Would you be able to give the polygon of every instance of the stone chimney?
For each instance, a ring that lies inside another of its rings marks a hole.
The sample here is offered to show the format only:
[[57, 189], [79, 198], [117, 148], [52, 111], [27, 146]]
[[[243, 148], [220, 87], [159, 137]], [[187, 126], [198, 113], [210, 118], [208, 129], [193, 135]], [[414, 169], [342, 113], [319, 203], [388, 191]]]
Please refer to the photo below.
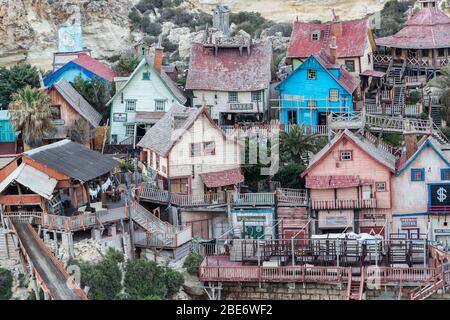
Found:
[[153, 66], [158, 73], [161, 73], [163, 62], [163, 52], [164, 50], [162, 46], [162, 35], [160, 35], [158, 39], [158, 42], [155, 48], [154, 59]]
[[331, 39], [330, 49], [330, 53], [331, 63], [334, 64], [336, 63], [337, 59], [337, 49], [336, 38], [334, 35]]
[[406, 158], [407, 160], [411, 158], [415, 153], [418, 149], [417, 137], [415, 133], [404, 133], [405, 149]]

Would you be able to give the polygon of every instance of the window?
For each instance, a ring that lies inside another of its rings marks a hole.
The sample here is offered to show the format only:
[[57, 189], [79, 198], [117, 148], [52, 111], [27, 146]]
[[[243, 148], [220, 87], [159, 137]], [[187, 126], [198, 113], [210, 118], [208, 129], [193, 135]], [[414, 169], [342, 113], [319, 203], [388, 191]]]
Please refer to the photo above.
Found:
[[150, 150], [148, 151], [149, 155], [149, 166], [152, 167], [153, 167], [153, 151]]
[[428, 57], [429, 55], [429, 50], [427, 49], [422, 49], [422, 57]]
[[317, 75], [317, 74], [316, 70], [312, 69], [308, 69], [308, 80], [315, 80]]
[[450, 168], [443, 168], [445, 169], [441, 169], [441, 180], [450, 180]]
[[124, 95], [122, 91], [121, 93], [121, 102], [123, 105], [124, 101]]
[[155, 100], [155, 111], [165, 111], [165, 100]]
[[61, 118], [61, 105], [52, 105], [51, 107], [52, 119], [55, 120], [60, 120]]
[[207, 155], [215, 155], [215, 143], [214, 141], [210, 141], [208, 142], [204, 142], [203, 146], [204, 148], [204, 154]]
[[132, 124], [130, 125], [126, 125], [126, 136], [134, 136], [134, 125]]
[[443, 48], [439, 48], [438, 51], [438, 56], [440, 57], [444, 57], [445, 55], [445, 49]]
[[261, 91], [253, 91], [251, 94], [251, 100], [254, 102], [258, 102], [262, 101], [262, 96]]
[[340, 161], [351, 161], [352, 159], [352, 151], [350, 150], [346, 150], [348, 151], [340, 151], [339, 155], [340, 159]]
[[150, 74], [147, 72], [143, 72], [142, 76], [142, 80], [150, 80]]
[[317, 106], [317, 102], [314, 100], [308, 100], [307, 103], [308, 108], [313, 109], [315, 109]]
[[156, 154], [155, 161], [156, 159], [156, 166], [155, 166], [157, 171], [159, 171], [160, 167], [160, 158], [159, 154]]
[[171, 179], [170, 182], [171, 182], [170, 187], [170, 191], [175, 193], [188, 194], [189, 192], [189, 179], [187, 178], [180, 178], [178, 179]]
[[368, 62], [370, 65], [371, 61], [371, 55], [369, 52], [367, 55]]
[[233, 91], [228, 93], [229, 98], [229, 102], [238, 102], [238, 92]]
[[118, 138], [117, 134], [113, 134], [112, 136], [111, 134], [111, 144], [117, 144], [117, 140]]
[[315, 30], [311, 32], [311, 40], [316, 41], [320, 39], [320, 30]]
[[339, 90], [337, 89], [330, 89], [329, 92], [329, 100], [333, 102], [337, 102], [339, 99]]
[[382, 192], [386, 191], [386, 182], [376, 182], [376, 190], [380, 192]]
[[345, 64], [347, 71], [351, 72], [355, 72], [355, 64], [354, 60], [345, 60]]
[[191, 143], [190, 146], [190, 153], [191, 157], [201, 156], [201, 150], [202, 144], [200, 143]]
[[424, 181], [425, 179], [425, 170], [422, 168], [417, 168], [415, 169], [411, 169], [411, 181]]
[[366, 185], [362, 186], [362, 199], [364, 200], [368, 200], [372, 198], [371, 186], [369, 185]]
[[132, 112], [136, 110], [136, 100], [127, 100], [125, 101], [126, 103], [126, 111], [128, 112]]

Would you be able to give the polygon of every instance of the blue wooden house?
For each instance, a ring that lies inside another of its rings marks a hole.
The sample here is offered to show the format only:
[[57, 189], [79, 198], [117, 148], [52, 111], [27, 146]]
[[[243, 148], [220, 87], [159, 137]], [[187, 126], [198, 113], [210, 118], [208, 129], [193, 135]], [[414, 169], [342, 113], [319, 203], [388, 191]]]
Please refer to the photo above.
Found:
[[300, 124], [313, 126], [326, 124], [326, 116], [327, 112], [349, 112], [353, 111], [353, 94], [357, 88], [357, 84], [352, 75], [345, 69], [336, 63], [334, 58], [322, 50], [319, 53], [312, 55], [308, 58], [284, 80], [279, 85], [274, 88], [280, 92], [280, 100], [279, 119], [280, 123], [287, 125], [292, 124]]
[[106, 82], [112, 82], [117, 73], [106, 65], [99, 61], [84, 53], [83, 53], [78, 56], [78, 58], [68, 62], [58, 69], [49, 75], [43, 80], [46, 87], [50, 87], [57, 82], [63, 78], [68, 82], [72, 83], [77, 76], [81, 76], [85, 80], [91, 80], [95, 77], [99, 78]]

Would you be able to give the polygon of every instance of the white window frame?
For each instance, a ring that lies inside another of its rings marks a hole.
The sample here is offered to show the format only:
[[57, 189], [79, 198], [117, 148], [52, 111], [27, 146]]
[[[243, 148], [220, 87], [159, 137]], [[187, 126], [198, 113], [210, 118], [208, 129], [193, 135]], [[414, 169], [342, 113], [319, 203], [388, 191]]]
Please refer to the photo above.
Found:
[[[384, 192], [387, 191], [386, 186], [386, 182], [379, 181], [381, 182], [377, 182], [375, 183], [376, 189], [376, 190], [380, 192]], [[381, 184], [384, 187], [380, 188]]]
[[[329, 101], [332, 102], [338, 102], [339, 100], [339, 89], [333, 88], [329, 90]], [[332, 94], [333, 93], [335, 94]]]
[[[132, 124], [126, 124], [125, 127], [125, 134], [127, 137], [132, 136], [134, 136], [134, 126], [136, 125]], [[132, 128], [132, 131], [130, 135], [129, 130], [129, 129]]]
[[339, 151], [339, 157], [340, 161], [352, 161], [353, 159], [353, 154], [351, 150], [341, 150], [343, 151]]
[[228, 92], [228, 98], [229, 102], [234, 103], [239, 102], [239, 95], [237, 91], [232, 91]]
[[370, 185], [363, 185], [362, 188], [362, 200], [368, 200], [372, 199], [372, 189]]
[[[155, 111], [165, 111], [166, 101], [167, 100], [159, 99], [155, 99]], [[161, 106], [162, 104], [162, 108], [161, 110]]]
[[[136, 111], [136, 107], [137, 101], [136, 99], [126, 99], [125, 102], [125, 111], [128, 112], [134, 112]], [[129, 107], [132, 106], [132, 108]]]
[[[307, 71], [308, 73], [307, 78], [308, 76], [308, 80], [316, 80], [317, 78], [317, 70], [313, 69], [308, 69]], [[315, 76], [312, 76], [313, 75]]]
[[262, 100], [262, 91], [260, 90], [258, 91], [252, 91], [251, 94], [251, 101], [254, 102], [261, 102]]

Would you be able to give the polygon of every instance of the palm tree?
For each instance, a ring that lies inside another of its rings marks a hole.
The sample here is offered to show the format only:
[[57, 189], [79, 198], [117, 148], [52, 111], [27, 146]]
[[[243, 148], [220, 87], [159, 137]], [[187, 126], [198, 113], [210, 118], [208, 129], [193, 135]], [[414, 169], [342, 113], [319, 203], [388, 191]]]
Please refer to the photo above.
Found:
[[306, 134], [306, 128], [302, 125], [295, 125], [290, 127], [288, 133], [282, 131], [280, 138], [280, 153], [282, 157], [282, 162], [288, 162], [292, 161], [297, 162], [303, 156], [309, 152], [315, 153], [321, 149], [324, 145], [317, 135]]
[[448, 125], [450, 122], [450, 65], [440, 69], [441, 75], [435, 78], [429, 82], [428, 86], [436, 89], [436, 91], [439, 95], [442, 107], [441, 112], [443, 118]]
[[53, 128], [52, 113], [50, 106], [50, 98], [40, 90], [29, 86], [26, 86], [12, 95], [12, 100], [9, 107], [10, 122], [16, 131], [21, 131], [25, 143], [32, 147], [36, 147], [43, 144], [43, 138], [49, 134]]

